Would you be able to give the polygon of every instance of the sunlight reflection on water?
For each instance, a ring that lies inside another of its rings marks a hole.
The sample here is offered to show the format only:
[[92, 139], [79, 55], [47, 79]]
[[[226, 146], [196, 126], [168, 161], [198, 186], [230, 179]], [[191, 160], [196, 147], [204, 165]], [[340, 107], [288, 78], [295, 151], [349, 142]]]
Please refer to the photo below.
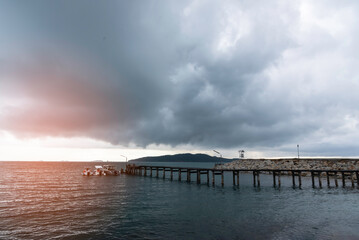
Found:
[[[260, 176], [263, 183], [260, 189], [253, 188], [250, 175], [242, 175], [240, 188], [231, 186], [231, 176], [226, 176], [225, 187], [213, 187], [206, 184], [188, 184], [184, 181], [180, 182], [153, 178], [121, 175], [117, 177], [84, 177], [80, 175], [84, 166], [95, 165], [95, 163], [27, 162], [0, 162], [3, 172], [0, 176], [0, 239], [73, 239], [147, 238], [152, 239], [254, 239], [336, 239], [340, 236], [349, 239], [359, 238], [359, 210], [357, 206], [358, 190], [350, 188], [311, 189], [309, 179], [303, 179], [303, 189], [291, 189], [291, 178], [283, 177], [283, 185], [281, 189], [272, 188], [271, 176]], [[115, 163], [119, 167], [123, 167], [123, 163]]]

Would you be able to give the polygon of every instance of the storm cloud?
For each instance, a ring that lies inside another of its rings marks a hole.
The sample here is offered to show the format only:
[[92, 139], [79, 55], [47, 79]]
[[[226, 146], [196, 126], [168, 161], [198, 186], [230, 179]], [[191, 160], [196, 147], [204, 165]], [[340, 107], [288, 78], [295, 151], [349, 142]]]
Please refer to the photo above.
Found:
[[339, 2], [335, 1], [299, 1], [295, 2], [275, 1], [18, 1], [0, 2], [0, 128], [21, 137], [33, 138], [50, 136], [73, 137], [88, 137], [126, 146], [131, 143], [143, 147], [153, 144], [177, 145], [186, 144], [201, 147], [212, 147], [231, 148], [239, 146], [277, 148], [285, 150], [290, 144], [305, 143], [312, 154], [325, 154], [358, 155], [359, 75], [358, 18], [359, 10], [356, 1]]

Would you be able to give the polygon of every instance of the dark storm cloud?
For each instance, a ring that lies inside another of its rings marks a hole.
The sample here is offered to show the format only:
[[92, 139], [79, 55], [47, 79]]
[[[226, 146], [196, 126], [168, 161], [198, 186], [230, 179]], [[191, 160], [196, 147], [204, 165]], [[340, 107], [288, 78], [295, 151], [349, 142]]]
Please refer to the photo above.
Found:
[[[2, 102], [0, 106], [0, 127], [21, 136], [33, 137], [46, 136], [85, 136], [125, 145], [131, 142], [142, 146], [156, 144], [234, 147], [239, 146], [280, 147], [298, 141], [314, 142], [319, 152], [326, 152], [321, 146], [327, 143], [335, 144], [332, 136], [342, 139], [341, 148], [345, 149], [348, 139], [358, 139], [356, 120], [358, 115], [356, 89], [358, 72], [355, 67], [357, 53], [349, 49], [358, 49], [355, 43], [358, 33], [345, 23], [358, 21], [353, 18], [357, 10], [352, 4], [336, 6], [334, 2], [325, 6], [304, 1], [294, 4], [287, 4], [281, 1], [232, 1], [221, 2], [217, 1], [105, 1], [2, 1], [0, 9], [1, 30], [0, 61], [0, 90]], [[341, 20], [334, 22], [326, 15], [326, 11], [337, 13], [336, 18]]]

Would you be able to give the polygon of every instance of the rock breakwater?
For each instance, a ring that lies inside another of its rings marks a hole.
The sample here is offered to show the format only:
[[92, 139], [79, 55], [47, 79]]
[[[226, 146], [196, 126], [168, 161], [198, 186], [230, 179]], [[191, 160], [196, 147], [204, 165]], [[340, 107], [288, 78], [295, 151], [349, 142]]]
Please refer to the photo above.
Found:
[[267, 169], [274, 170], [332, 170], [359, 170], [359, 159], [349, 159], [327, 158], [304, 158], [300, 159], [294, 158], [282, 158], [280, 159], [241, 159], [220, 165], [215, 166], [216, 169], [232, 169], [245, 170], [243, 169], [252, 170], [260, 169], [263, 170]]

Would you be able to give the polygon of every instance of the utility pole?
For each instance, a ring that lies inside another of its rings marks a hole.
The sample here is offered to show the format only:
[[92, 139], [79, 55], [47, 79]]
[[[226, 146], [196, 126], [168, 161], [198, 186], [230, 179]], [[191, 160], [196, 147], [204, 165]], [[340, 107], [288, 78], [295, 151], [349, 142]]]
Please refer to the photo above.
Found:
[[126, 159], [126, 164], [127, 162], [127, 157], [123, 155], [120, 155]]
[[220, 155], [220, 162], [221, 160], [220, 164], [222, 164], [222, 154], [219, 152], [215, 150], [213, 150], [214, 152]]
[[297, 144], [298, 157], [298, 160], [300, 158], [299, 151], [299, 144]]

